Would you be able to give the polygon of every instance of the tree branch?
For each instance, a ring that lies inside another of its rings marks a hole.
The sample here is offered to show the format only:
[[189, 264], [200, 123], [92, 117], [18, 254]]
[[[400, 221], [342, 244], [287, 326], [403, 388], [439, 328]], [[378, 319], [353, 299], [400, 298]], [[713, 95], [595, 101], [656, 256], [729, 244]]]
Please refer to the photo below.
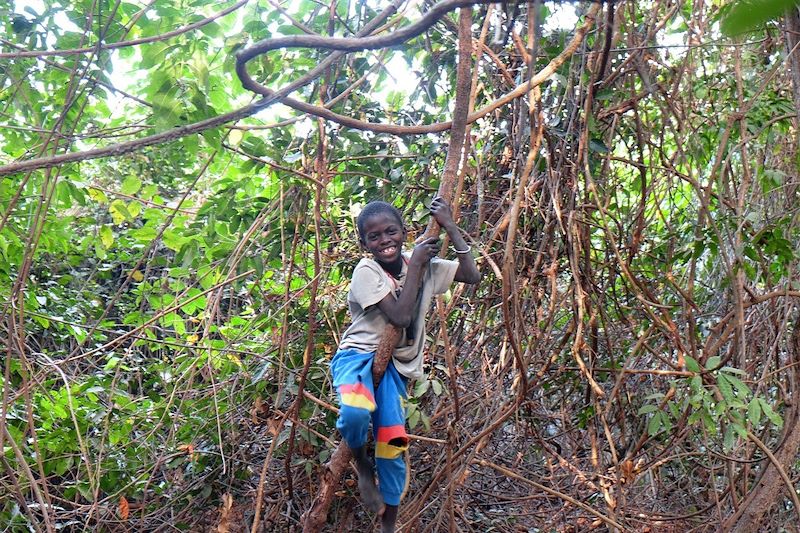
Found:
[[[0, 59], [38, 58], [48, 56], [66, 56], [97, 52], [98, 50], [108, 50], [115, 49], [161, 41], [189, 32], [206, 25], [238, 9], [246, 4], [250, 0], [241, 0], [234, 5], [206, 18], [191, 24], [186, 25], [175, 30], [163, 34], [125, 41], [97, 45], [88, 47], [60, 50], [28, 50], [16, 52], [0, 52]], [[13, 44], [3, 40], [4, 44], [12, 45]]]
[[[323, 68], [340, 57], [341, 52], [335, 52], [302, 78], [278, 91], [270, 91], [271, 96], [226, 114], [178, 127], [146, 137], [101, 148], [27, 160], [0, 166], [0, 176], [21, 172], [58, 166], [69, 163], [127, 154], [146, 147], [171, 141], [248, 117], [278, 102], [303, 112], [355, 129], [398, 135], [410, 135], [442, 132], [452, 128], [452, 122], [435, 123], [430, 125], [408, 126], [364, 122], [335, 113], [330, 110], [286, 97], [291, 92], [315, 79]], [[566, 48], [528, 82], [522, 84], [466, 118], [468, 125], [527, 93], [545, 81], [573, 54], [594, 22], [600, 3], [594, 3], [587, 13], [584, 25], [579, 28]], [[384, 12], [361, 31], [373, 29], [377, 21], [389, 15]], [[385, 11], [396, 10], [396, 2]]]

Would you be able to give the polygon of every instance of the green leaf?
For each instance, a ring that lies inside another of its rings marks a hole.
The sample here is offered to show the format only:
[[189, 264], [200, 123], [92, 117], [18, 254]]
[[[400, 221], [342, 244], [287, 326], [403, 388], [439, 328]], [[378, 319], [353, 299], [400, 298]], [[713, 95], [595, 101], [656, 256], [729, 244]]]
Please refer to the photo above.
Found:
[[50, 322], [47, 318], [40, 316], [36, 315], [32, 315], [31, 318], [45, 329], [48, 329], [50, 326]]
[[717, 377], [717, 384], [723, 397], [725, 401], [729, 403], [733, 401], [735, 397], [734, 397], [732, 388], [730, 382], [728, 381], [729, 377], [724, 374], [719, 374]]
[[750, 422], [754, 427], [758, 425], [760, 421], [761, 415], [761, 409], [760, 404], [758, 400], [754, 398], [749, 402], [748, 407], [747, 415]]
[[693, 358], [689, 356], [685, 356], [685, 364], [688, 371], [693, 372], [700, 372], [701, 369], [697, 361]]
[[53, 414], [58, 418], [62, 420], [68, 418], [69, 415], [67, 411], [64, 406], [59, 403], [52, 404]]
[[143, 244], [148, 244], [154, 240], [157, 235], [157, 231], [151, 227], [146, 226], [144, 227], [129, 231], [129, 235], [131, 236], [137, 241]]
[[737, 377], [732, 375], [725, 374], [726, 378], [736, 389], [739, 396], [744, 397], [751, 395], [751, 389], [743, 382]]
[[718, 430], [717, 422], [715, 420], [711, 415], [705, 408], [700, 411], [700, 416], [705, 426], [707, 431], [716, 433]]
[[187, 239], [180, 235], [174, 230], [168, 229], [163, 232], [162, 236], [162, 240], [165, 246], [176, 252], [179, 251]]
[[[206, 296], [200, 296], [195, 299], [181, 306], [181, 311], [189, 315], [193, 315], [198, 311], [205, 309], [207, 302]], [[187, 291], [186, 299], [187, 300], [200, 294], [201, 292], [199, 289], [193, 288]]]
[[77, 487], [78, 492], [80, 493], [83, 498], [92, 503], [94, 500], [93, 492], [87, 482], [78, 482]]
[[648, 435], [652, 437], [656, 435], [659, 431], [662, 426], [662, 412], [656, 412], [650, 419], [648, 425]]
[[93, 200], [101, 204], [105, 204], [108, 203], [108, 198], [106, 194], [101, 190], [94, 188], [89, 188], [88, 191], [89, 197]]
[[651, 413], [658, 411], [658, 406], [652, 404], [648, 404], [641, 407], [638, 411], [638, 415], [643, 415]]
[[185, 326], [184, 320], [176, 313], [172, 312], [167, 314], [161, 318], [161, 322], [164, 326], [169, 328], [173, 328], [176, 334], [180, 335], [184, 335], [186, 331]]
[[142, 181], [138, 177], [131, 175], [126, 178], [123, 182], [121, 188], [121, 193], [128, 195], [132, 195], [139, 191], [142, 185]]
[[711, 370], [717, 368], [720, 364], [722, 359], [718, 356], [712, 356], [706, 361], [705, 368], [707, 370]]
[[114, 224], [120, 224], [123, 222], [133, 219], [126, 205], [122, 200], [117, 199], [110, 203], [109, 210], [112, 217]]
[[413, 429], [420, 421], [420, 413], [418, 407], [415, 403], [408, 403], [407, 418], [409, 429]]
[[670, 414], [671, 414], [673, 419], [677, 419], [681, 418], [681, 411], [679, 406], [676, 402], [672, 401], [671, 401], [667, 404]]
[[131, 218], [131, 219], [135, 219], [141, 213], [142, 207], [140, 203], [136, 201], [132, 201], [125, 205]]
[[734, 445], [736, 436], [733, 427], [729, 424], [726, 428], [724, 435], [723, 444], [724, 449], [726, 452], [731, 450]]
[[110, 226], [105, 225], [100, 228], [99, 233], [100, 238], [103, 245], [106, 249], [110, 248], [114, 241], [113, 231]]
[[781, 416], [774, 412], [772, 408], [766, 401], [759, 397], [758, 401], [764, 414], [772, 423], [778, 427], [783, 427], [783, 422]]
[[694, 375], [690, 380], [690, 387], [693, 392], [699, 394], [704, 391], [704, 387], [701, 375]]
[[721, 21], [720, 28], [725, 35], [730, 36], [737, 35], [754, 30], [768, 21], [782, 17], [786, 11], [800, 4], [799, 0], [738, 0], [733, 3]]

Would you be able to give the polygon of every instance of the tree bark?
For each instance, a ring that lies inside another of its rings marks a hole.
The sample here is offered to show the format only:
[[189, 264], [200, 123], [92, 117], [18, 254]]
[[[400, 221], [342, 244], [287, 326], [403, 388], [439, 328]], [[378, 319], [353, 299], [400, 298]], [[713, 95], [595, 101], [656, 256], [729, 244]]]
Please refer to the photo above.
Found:
[[[790, 69], [793, 91], [793, 98], [796, 109], [800, 110], [800, 52], [798, 44], [800, 44], [800, 13], [797, 8], [792, 8], [786, 12], [785, 32], [787, 51], [790, 55], [788, 59]], [[800, 117], [796, 116], [793, 120], [796, 130], [800, 128]]]
[[[785, 32], [787, 52], [789, 56], [788, 60], [792, 83], [792, 93], [796, 112], [800, 113], [800, 9], [793, 7], [786, 12]], [[791, 208], [794, 204], [798, 186], [796, 180], [792, 180], [787, 183], [785, 200], [787, 208]], [[794, 147], [794, 157], [796, 161], [799, 153], [800, 155], [800, 114], [793, 118], [795, 140]]]

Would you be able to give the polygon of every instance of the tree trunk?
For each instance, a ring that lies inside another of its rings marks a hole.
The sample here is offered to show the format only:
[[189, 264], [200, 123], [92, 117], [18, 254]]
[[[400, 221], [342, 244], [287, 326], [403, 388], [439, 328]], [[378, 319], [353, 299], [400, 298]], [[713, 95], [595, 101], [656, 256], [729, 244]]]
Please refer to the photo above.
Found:
[[[792, 93], [796, 112], [800, 113], [800, 10], [796, 6], [787, 11], [786, 17], [785, 34], [789, 65], [792, 84]], [[786, 194], [785, 199], [787, 208], [791, 208], [794, 204], [796, 194], [798, 186], [796, 180], [790, 180], [787, 184]], [[794, 147], [794, 159], [797, 160], [800, 149], [800, 114], [793, 118], [795, 140]]]
[[[464, 146], [471, 89], [471, 66], [472, 36], [471, 31], [472, 9], [467, 7], [460, 10], [459, 27], [459, 49], [457, 71], [456, 97], [450, 143], [439, 188], [439, 194], [449, 201], [455, 187], [461, 155]], [[320, 485], [320, 489], [305, 516], [303, 531], [309, 533], [320, 531], [327, 518], [328, 509], [339, 486], [351, 458], [350, 450], [344, 443], [340, 443], [326, 466]], [[390, 325], [384, 333], [373, 363], [373, 378], [376, 388], [385, 371], [400, 335], [400, 330]], [[438, 230], [433, 220], [426, 230], [426, 236]]]

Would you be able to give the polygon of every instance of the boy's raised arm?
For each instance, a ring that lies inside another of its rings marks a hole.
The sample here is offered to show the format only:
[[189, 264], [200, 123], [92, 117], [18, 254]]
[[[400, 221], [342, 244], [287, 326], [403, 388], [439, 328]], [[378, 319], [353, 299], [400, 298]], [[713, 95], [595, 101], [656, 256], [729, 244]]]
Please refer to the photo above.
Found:
[[446, 232], [452, 242], [458, 257], [459, 265], [454, 277], [455, 281], [471, 284], [477, 284], [481, 278], [481, 274], [470, 252], [471, 248], [466, 242], [461, 234], [460, 230], [453, 220], [451, 210], [443, 198], [438, 196], [433, 199], [430, 208], [431, 214], [437, 222]]
[[424, 269], [428, 262], [440, 252], [440, 241], [436, 236], [425, 240], [415, 246], [409, 263], [405, 282], [397, 299], [393, 294], [389, 294], [379, 302], [378, 306], [392, 324], [398, 327], [407, 327], [411, 324], [418, 291], [421, 285]]

